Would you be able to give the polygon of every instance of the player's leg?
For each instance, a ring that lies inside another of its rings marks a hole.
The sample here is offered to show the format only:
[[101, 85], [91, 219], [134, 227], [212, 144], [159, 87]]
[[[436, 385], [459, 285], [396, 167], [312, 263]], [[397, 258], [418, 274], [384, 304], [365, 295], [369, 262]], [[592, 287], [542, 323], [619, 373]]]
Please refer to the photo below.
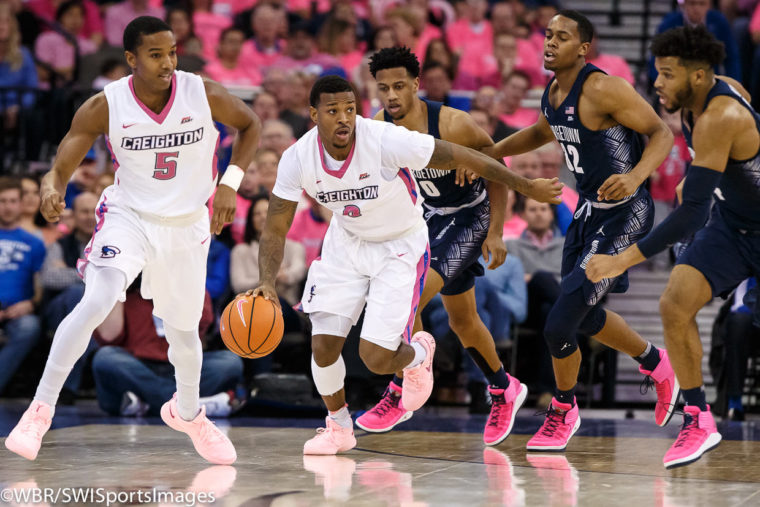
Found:
[[440, 292], [444, 285], [444, 280], [438, 272], [431, 268], [427, 273], [425, 283], [416, 314], [414, 323], [413, 332], [415, 333], [423, 330], [423, 326], [421, 318], [422, 312], [434, 297]]
[[477, 310], [474, 286], [461, 293], [454, 295], [442, 295], [442, 300], [449, 317], [449, 325], [488, 381], [488, 387], [492, 401], [492, 407], [484, 430], [484, 442], [488, 445], [496, 445], [505, 439], [511, 431], [516, 414], [528, 394], [527, 387], [517, 379], [508, 375], [505, 371], [498, 356], [492, 335], [479, 316]]

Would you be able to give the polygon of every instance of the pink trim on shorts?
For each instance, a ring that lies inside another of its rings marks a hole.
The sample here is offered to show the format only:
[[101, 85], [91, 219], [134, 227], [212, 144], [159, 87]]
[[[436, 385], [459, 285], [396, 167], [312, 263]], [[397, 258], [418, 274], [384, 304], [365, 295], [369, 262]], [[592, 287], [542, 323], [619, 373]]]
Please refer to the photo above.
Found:
[[98, 231], [101, 230], [104, 222], [105, 216], [108, 210], [107, 202], [107, 198], [104, 196], [102, 201], [96, 209], [96, 216], [98, 220], [92, 235], [91, 239], [83, 253], [83, 258], [77, 260], [77, 266], [76, 264], [77, 273], [83, 280], [86, 267], [89, 262], [88, 259], [91, 252], [95, 237]]
[[408, 343], [410, 343], [416, 315], [420, 299], [424, 288], [430, 257], [430, 248], [428, 242], [425, 251], [418, 261], [416, 276], [410, 315], [403, 334], [403, 339]]
[[153, 120], [159, 124], [162, 124], [165, 119], [168, 115], [174, 102], [177, 87], [176, 82], [176, 73], [173, 73], [172, 78], [172, 87], [169, 99], [160, 114], [157, 114], [145, 105], [137, 96], [134, 89], [133, 80], [133, 76], [130, 76], [128, 80], [129, 88], [136, 102], [145, 113]]
[[[215, 147], [213, 154], [212, 167], [212, 178], [215, 183], [217, 179], [218, 169], [218, 160], [217, 153], [220, 143], [221, 136], [217, 130], [217, 139]], [[242, 168], [244, 172], [248, 168]]]
[[416, 204], [417, 198], [418, 196], [415, 183], [414, 182], [408, 168], [404, 167], [399, 170], [398, 175], [401, 179], [405, 185], [408, 191], [411, 198], [413, 204]]
[[352, 159], [356, 145], [356, 139], [354, 142], [348, 155], [346, 159], [339, 170], [333, 171], [328, 168], [324, 161], [324, 148], [319, 135], [318, 134], [317, 140], [321, 164], [324, 171], [328, 174], [334, 177], [341, 179], [344, 175], [348, 168], [352, 160]]
[[115, 155], [114, 151], [110, 142], [110, 138], [107, 136], [104, 138], [106, 139], [106, 143], [107, 149], [108, 149], [112, 159], [114, 171], [114, 173], [119, 170], [120, 165]]

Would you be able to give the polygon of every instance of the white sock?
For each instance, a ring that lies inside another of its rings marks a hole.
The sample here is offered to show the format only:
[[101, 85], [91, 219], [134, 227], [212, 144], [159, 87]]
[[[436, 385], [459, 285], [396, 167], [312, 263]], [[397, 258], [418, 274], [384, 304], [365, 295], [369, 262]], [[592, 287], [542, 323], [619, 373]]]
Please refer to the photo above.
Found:
[[200, 413], [199, 389], [202, 360], [202, 348], [198, 331], [184, 331], [176, 329], [164, 322], [164, 327], [167, 341], [169, 344], [168, 357], [175, 370], [175, 376], [177, 388], [177, 406], [179, 414], [184, 420], [191, 421]]
[[345, 406], [339, 410], [334, 412], [328, 411], [330, 418], [344, 428], [353, 428], [353, 422], [350, 416], [347, 406]]
[[652, 346], [653, 346], [651, 342], [647, 342], [647, 346], [644, 352], [638, 356], [639, 358], [644, 359], [650, 353]]
[[413, 342], [409, 345], [414, 349], [415, 353], [413, 360], [403, 369], [413, 368], [421, 364], [425, 359], [427, 355], [427, 351], [421, 343], [417, 342]]

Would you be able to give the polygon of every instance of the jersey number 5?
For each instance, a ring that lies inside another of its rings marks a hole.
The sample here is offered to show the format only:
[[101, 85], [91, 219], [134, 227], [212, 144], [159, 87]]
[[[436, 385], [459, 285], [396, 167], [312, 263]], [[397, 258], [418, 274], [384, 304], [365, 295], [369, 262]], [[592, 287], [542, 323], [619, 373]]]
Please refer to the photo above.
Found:
[[178, 158], [179, 152], [158, 152], [156, 155], [156, 160], [153, 178], [160, 180], [168, 180], [173, 178], [176, 176], [177, 160], [171, 160], [171, 158], [175, 159]]
[[564, 153], [567, 165], [571, 172], [574, 172], [579, 174], [583, 174], [584, 172], [581, 166], [578, 165], [580, 161], [580, 157], [579, 153], [577, 149], [574, 145], [568, 144], [560, 143]]

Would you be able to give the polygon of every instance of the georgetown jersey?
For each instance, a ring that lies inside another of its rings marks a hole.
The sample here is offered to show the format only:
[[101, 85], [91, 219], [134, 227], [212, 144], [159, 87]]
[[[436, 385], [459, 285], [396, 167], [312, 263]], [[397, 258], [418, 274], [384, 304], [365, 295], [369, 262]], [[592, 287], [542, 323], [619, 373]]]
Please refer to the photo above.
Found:
[[577, 190], [581, 198], [593, 202], [597, 202], [597, 189], [613, 174], [625, 174], [631, 171], [641, 158], [642, 148], [638, 133], [619, 124], [607, 129], [596, 131], [587, 129], [580, 121], [578, 107], [584, 82], [592, 72], [604, 72], [591, 64], [586, 64], [579, 73], [567, 97], [555, 110], [549, 100], [549, 93], [554, 77], [546, 88], [541, 101], [541, 109], [564, 152], [568, 168], [572, 171], [576, 180]]
[[[472, 183], [466, 183], [463, 187], [455, 184], [456, 171], [444, 170], [432, 168], [423, 168], [413, 172], [422, 193], [426, 206], [432, 208], [455, 208], [468, 206], [478, 200], [485, 191], [485, 181], [482, 177], [477, 179]], [[441, 138], [439, 128], [439, 120], [442, 103], [428, 100], [422, 99], [427, 104], [428, 118], [428, 134], [437, 139]], [[390, 115], [384, 110], [384, 118], [386, 122], [393, 122]]]
[[108, 146], [111, 151], [115, 168], [114, 199], [136, 210], [160, 216], [175, 217], [195, 212], [203, 206], [209, 198], [216, 182], [215, 151], [220, 136], [213, 123], [202, 77], [176, 70], [172, 78], [171, 95], [162, 112], [157, 115], [139, 100], [134, 91], [132, 76], [125, 77], [106, 86], [104, 90], [109, 112]]
[[362, 240], [375, 242], [396, 239], [426, 227], [422, 215], [422, 199], [418, 194], [418, 187], [410, 172], [423, 168], [429, 161], [434, 149], [434, 140], [431, 136], [386, 123], [356, 116], [355, 141], [346, 160], [340, 162], [331, 160], [320, 139], [317, 126], [313, 128], [284, 152], [278, 166], [277, 178], [273, 193], [284, 200], [299, 201], [302, 190], [333, 212], [332, 226], [337, 226]]
[[[753, 157], [743, 161], [739, 161], [729, 158], [724, 172], [715, 191], [716, 202], [722, 216], [726, 223], [733, 228], [743, 230], [760, 230], [760, 146], [758, 151]], [[724, 81], [716, 78], [716, 82], [709, 92], [705, 100], [704, 109], [706, 109], [710, 101], [717, 96], [728, 96], [736, 100], [746, 108], [753, 116], [757, 130], [760, 134], [760, 116], [747, 102], [736, 89]], [[693, 125], [689, 118], [685, 118], [683, 130], [689, 149], [693, 157], [692, 134]]]

